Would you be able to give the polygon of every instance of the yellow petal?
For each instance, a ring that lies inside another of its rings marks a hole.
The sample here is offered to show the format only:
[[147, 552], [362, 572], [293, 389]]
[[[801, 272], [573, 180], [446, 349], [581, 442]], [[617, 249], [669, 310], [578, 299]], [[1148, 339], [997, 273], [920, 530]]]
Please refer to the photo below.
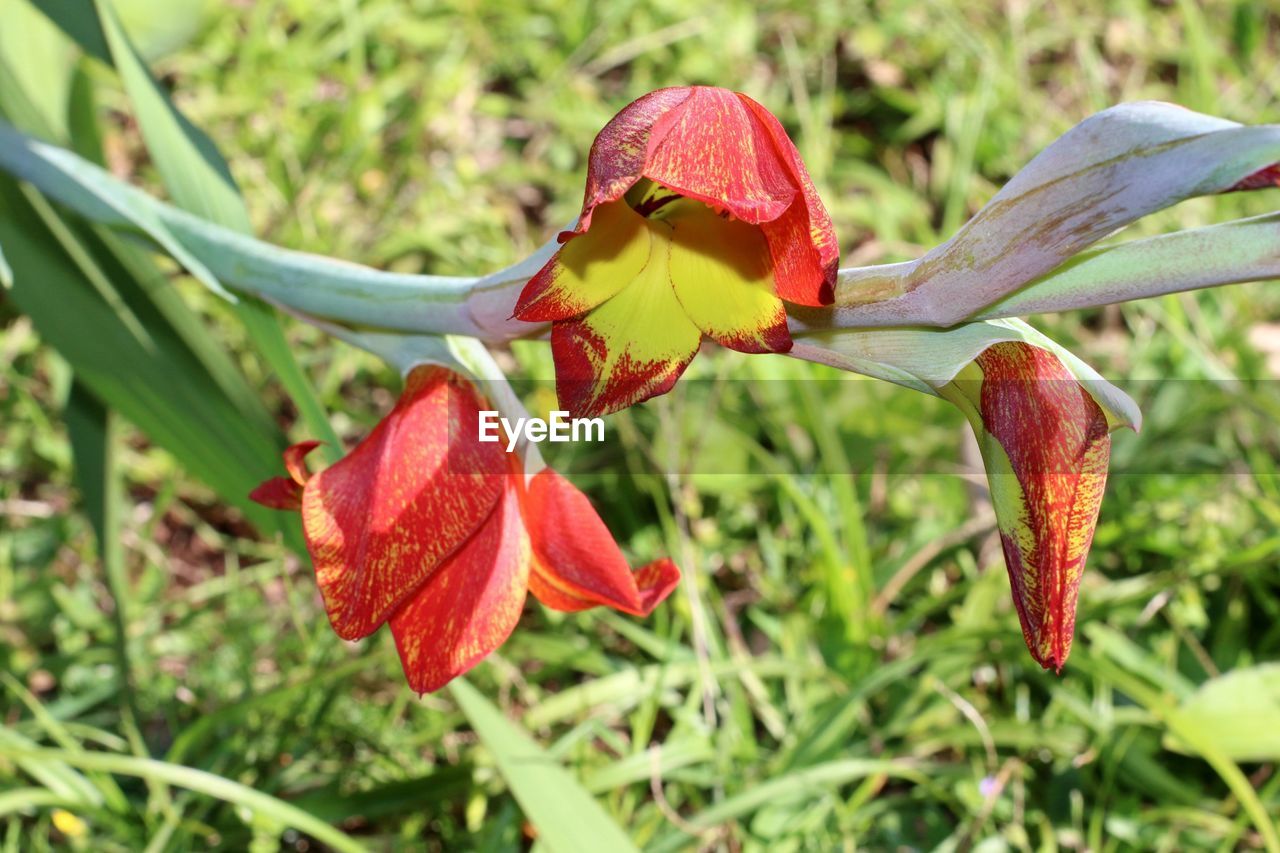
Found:
[[768, 246], [759, 227], [739, 220], [720, 217], [704, 204], [683, 200], [666, 206], [672, 209], [663, 220], [672, 226], [670, 257], [671, 278], [676, 295], [688, 316], [704, 333], [724, 346], [744, 352], [787, 352], [791, 347], [783, 302], [775, 293], [774, 275]]
[[[617, 294], [582, 318], [555, 323], [552, 338], [557, 374], [557, 389], [561, 405], [577, 416], [592, 416], [615, 411], [669, 390], [698, 350], [702, 333], [684, 312], [671, 285], [668, 267], [669, 241], [656, 234], [649, 261], [631, 283]], [[656, 230], [667, 226], [649, 225]]]
[[554, 321], [579, 316], [613, 297], [639, 274], [649, 259], [651, 239], [645, 220], [623, 200], [601, 205], [595, 209], [589, 229], [585, 233], [571, 238], [528, 283], [522, 292], [514, 313], [519, 319], [534, 322]]

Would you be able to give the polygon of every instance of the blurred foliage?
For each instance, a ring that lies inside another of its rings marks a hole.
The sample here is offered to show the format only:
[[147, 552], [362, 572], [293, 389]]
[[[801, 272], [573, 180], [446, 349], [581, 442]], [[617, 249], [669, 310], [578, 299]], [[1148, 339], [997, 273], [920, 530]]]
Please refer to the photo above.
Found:
[[[1275, 745], [1241, 746], [1239, 731], [1280, 729], [1273, 669], [1249, 667], [1280, 658], [1280, 393], [1280, 292], [1257, 284], [1036, 321], [1136, 396], [1148, 417], [1142, 436], [1117, 435], [1113, 475], [1082, 591], [1078, 644], [1062, 678], [1041, 672], [1024, 650], [962, 417], [938, 400], [779, 358], [701, 357], [678, 392], [609, 420], [614, 442], [572, 460], [579, 478], [636, 561], [671, 553], [691, 577], [648, 622], [595, 611], [568, 617], [530, 605], [518, 633], [471, 679], [565, 764], [638, 844], [649, 849], [1251, 849], [1263, 843], [1215, 765], [1177, 736], [1187, 723], [1240, 764], [1273, 819], [1280, 818]], [[706, 13], [674, 0], [536, 0], [523, 6], [467, 0], [205, 3], [206, 25], [192, 44], [152, 64], [180, 108], [220, 146], [244, 194], [257, 234], [280, 244], [403, 271], [483, 273], [524, 256], [577, 213], [586, 151], [597, 129], [627, 101], [658, 86], [704, 82], [744, 90], [776, 112], [792, 132], [834, 216], [847, 265], [911, 258], [945, 238], [1039, 149], [1086, 115], [1119, 101], [1155, 97], [1251, 124], [1279, 120], [1280, 18], [1263, 0], [1144, 2], [727, 2]], [[420, 699], [405, 689], [389, 636], [344, 645], [330, 633], [306, 566], [225, 506], [173, 456], [122, 424], [124, 599], [109, 592], [88, 519], [79, 512], [64, 417], [73, 374], [0, 290], [0, 653], [7, 676], [0, 685], [0, 834], [7, 849], [315, 849], [315, 841], [220, 789], [183, 784], [145, 765], [81, 766], [81, 749], [129, 762], [138, 751], [277, 797], [377, 848], [506, 849], [528, 846], [529, 830], [496, 762], [447, 693]], [[390, 406], [396, 383], [389, 369], [304, 327], [288, 332], [339, 434], [354, 441]], [[66, 49], [66, 67], [94, 81], [104, 160], [114, 173], [163, 193], [116, 77]], [[185, 279], [175, 285], [294, 438], [310, 437], [228, 307]], [[1189, 201], [1132, 229], [1147, 234], [1273, 209], [1272, 193]], [[113, 613], [123, 605], [132, 687], [121, 697]], [[511, 354], [530, 376], [550, 375], [545, 344], [523, 343]], [[62, 750], [62, 757], [13, 758], [37, 744]], [[0, 0], [3, 15], [27, 0]]]

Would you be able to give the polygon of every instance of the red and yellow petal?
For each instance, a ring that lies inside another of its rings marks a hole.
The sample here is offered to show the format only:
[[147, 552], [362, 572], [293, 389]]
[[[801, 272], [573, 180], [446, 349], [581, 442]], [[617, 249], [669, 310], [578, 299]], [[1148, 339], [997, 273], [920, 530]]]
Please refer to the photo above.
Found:
[[809, 212], [804, 204], [797, 202], [778, 219], [761, 225], [761, 230], [767, 241], [774, 269], [775, 291], [780, 298], [795, 304], [816, 307], [829, 305], [834, 302], [835, 282], [838, 269], [838, 257], [824, 263], [820, 250], [812, 238]]
[[265, 481], [250, 492], [249, 499], [268, 508], [290, 511], [300, 511], [302, 503], [302, 487], [289, 477], [274, 477]]
[[627, 106], [605, 125], [594, 141], [589, 156], [586, 188], [582, 212], [575, 230], [583, 233], [592, 227], [594, 212], [598, 205], [619, 200], [640, 179], [647, 160], [652, 137], [656, 133], [661, 136], [666, 122], [670, 121], [673, 111], [690, 97], [690, 87], [670, 87], [648, 93]]
[[978, 411], [982, 422], [981, 441], [1013, 594], [1027, 646], [1040, 665], [1060, 671], [1071, 649], [1080, 580], [1095, 528], [1105, 486], [1110, 448], [1108, 420], [1100, 407], [1052, 352], [1020, 342], [1005, 342], [990, 347], [975, 360], [982, 373]]
[[663, 116], [663, 125], [652, 133], [642, 175], [691, 199], [699, 200], [749, 223], [758, 224], [779, 218], [801, 193], [790, 165], [784, 161], [770, 139], [768, 130], [739, 94], [722, 88], [695, 86], [685, 100]]
[[839, 247], [831, 219], [795, 146], [776, 117], [756, 101], [744, 95], [739, 96], [759, 121], [781, 157], [789, 166], [793, 177], [801, 191], [796, 203], [782, 215], [765, 226], [776, 270], [778, 295], [789, 302], [817, 307], [832, 304], [839, 259]]
[[513, 315], [524, 321], [543, 322], [567, 319], [583, 314], [614, 296], [640, 274], [649, 260], [651, 252], [650, 226], [623, 200], [602, 204], [596, 211], [591, 228], [584, 233], [572, 237], [523, 288]]
[[747, 353], [788, 352], [792, 347], [784, 304], [775, 293], [774, 274], [768, 247], [759, 226], [721, 217], [701, 203], [685, 201], [671, 206], [679, 208], [663, 220], [671, 226], [670, 277], [676, 296], [685, 312], [701, 331], [723, 346]]
[[284, 466], [290, 477], [276, 477], [263, 482], [250, 493], [249, 498], [254, 501], [269, 508], [291, 511], [299, 511], [301, 507], [303, 488], [310, 476], [304, 458], [322, 442], [310, 440], [291, 445], [283, 453]]
[[390, 617], [390, 625], [409, 686], [420, 693], [435, 691], [474, 666], [507, 640], [520, 618], [526, 596], [531, 560], [530, 542], [521, 519], [520, 503], [515, 478], [507, 478], [509, 483], [487, 522], [454, 554], [445, 560], [412, 597], [399, 606]]
[[614, 412], [669, 390], [696, 354], [701, 340], [701, 331], [688, 317], [675, 296], [668, 274], [669, 240], [654, 240], [650, 260], [640, 274], [619, 293], [581, 318], [554, 323], [551, 341], [556, 370], [557, 395], [561, 406], [576, 417], [590, 417]]
[[615, 541], [585, 495], [552, 469], [544, 469], [530, 480], [524, 504], [525, 519], [531, 539], [534, 558], [529, 580], [530, 591], [545, 605], [553, 609], [571, 612], [603, 605], [637, 616], [647, 616], [674, 588], [679, 579], [679, 571], [671, 560], [658, 560], [633, 573]]
[[335, 632], [346, 640], [367, 636], [420, 587], [492, 514], [507, 481], [508, 461], [500, 445], [477, 442], [480, 402], [472, 388], [441, 367], [419, 367], [410, 373], [398, 404], [359, 445], [340, 461], [310, 478], [303, 492], [302, 513], [304, 531], [327, 611]]
[[670, 558], [661, 558], [646, 564], [633, 573], [640, 599], [639, 612], [643, 615], [648, 615], [673, 592], [682, 577], [679, 568]]
[[323, 442], [313, 440], [308, 440], [292, 445], [284, 451], [283, 456], [286, 470], [297, 485], [304, 486], [310, 477], [305, 461], [305, 457]]

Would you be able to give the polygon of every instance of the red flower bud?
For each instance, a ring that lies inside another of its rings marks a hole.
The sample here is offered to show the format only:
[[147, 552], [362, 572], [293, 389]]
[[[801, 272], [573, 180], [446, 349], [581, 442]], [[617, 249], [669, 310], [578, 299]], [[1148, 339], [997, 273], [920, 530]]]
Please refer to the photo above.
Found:
[[1108, 420], [1102, 408], [1053, 353], [1022, 342], [1004, 342], [989, 347], [974, 360], [980, 374], [964, 370], [953, 385], [977, 435], [987, 472], [1015, 605], [1028, 649], [1039, 664], [1060, 672], [1071, 650], [1080, 580], [1095, 529], [1106, 480], [1111, 445]]

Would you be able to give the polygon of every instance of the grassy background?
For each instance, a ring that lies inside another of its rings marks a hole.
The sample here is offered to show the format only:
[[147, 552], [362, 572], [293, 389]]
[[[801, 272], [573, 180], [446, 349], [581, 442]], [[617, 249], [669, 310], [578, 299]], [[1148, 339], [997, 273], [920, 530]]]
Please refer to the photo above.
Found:
[[[709, 380], [610, 419], [611, 444], [564, 464], [588, 490], [636, 562], [671, 553], [691, 578], [664, 608], [643, 622], [600, 611], [565, 617], [530, 604], [517, 634], [470, 679], [575, 772], [639, 844], [657, 849], [1215, 849], [1262, 844], [1218, 770], [1168, 739], [1170, 710], [1201, 682], [1280, 655], [1280, 435], [1276, 434], [1280, 293], [1258, 284], [1037, 321], [1137, 397], [1148, 419], [1142, 436], [1116, 436], [1115, 467], [1082, 591], [1077, 646], [1062, 678], [1041, 672], [1024, 650], [961, 416], [934, 399], [777, 358], [700, 357], [690, 375]], [[628, 100], [663, 84], [710, 83], [744, 90], [775, 111], [792, 132], [835, 219], [846, 264], [911, 258], [945, 238], [1038, 150], [1087, 114], [1124, 99], [1159, 98], [1245, 122], [1278, 121], [1280, 19], [1262, 2], [769, 3], [725, 2], [712, 14], [691, 14], [685, 2], [338, 2], [274, 2], [207, 4], [208, 24], [192, 44], [154, 64], [182, 109], [220, 145], [242, 187], [259, 235], [285, 245], [399, 270], [474, 275], [519, 259], [574, 216], [580, 200], [585, 154], [597, 129]], [[492, 762], [447, 694], [418, 698], [405, 688], [388, 633], [345, 645], [329, 632], [307, 567], [231, 513], [174, 458], [127, 432], [128, 503], [122, 529], [139, 729], [149, 752], [279, 796], [378, 847], [507, 849], [528, 843], [528, 827]], [[88, 521], [77, 511], [62, 410], [69, 371], [0, 293], [0, 644], [4, 737], [126, 754], [110, 610]], [[316, 848], [315, 842], [216, 798], [88, 773], [112, 808], [0, 810], [8, 849]], [[355, 440], [391, 405], [397, 383], [380, 363], [301, 327], [289, 332], [341, 435]], [[112, 78], [98, 67], [110, 168], [158, 192], [159, 184]], [[186, 280], [179, 284], [287, 425], [297, 416], [224, 307]], [[1190, 201], [1133, 229], [1149, 234], [1274, 208], [1272, 194]], [[0, 761], [0, 794], [58, 789], [45, 768]], [[1271, 762], [1241, 764], [1272, 816], [1280, 819], [1280, 783]], [[1207, 737], [1279, 724], [1265, 714], [1202, 729]], [[544, 345], [514, 348], [528, 376], [548, 374]]]

